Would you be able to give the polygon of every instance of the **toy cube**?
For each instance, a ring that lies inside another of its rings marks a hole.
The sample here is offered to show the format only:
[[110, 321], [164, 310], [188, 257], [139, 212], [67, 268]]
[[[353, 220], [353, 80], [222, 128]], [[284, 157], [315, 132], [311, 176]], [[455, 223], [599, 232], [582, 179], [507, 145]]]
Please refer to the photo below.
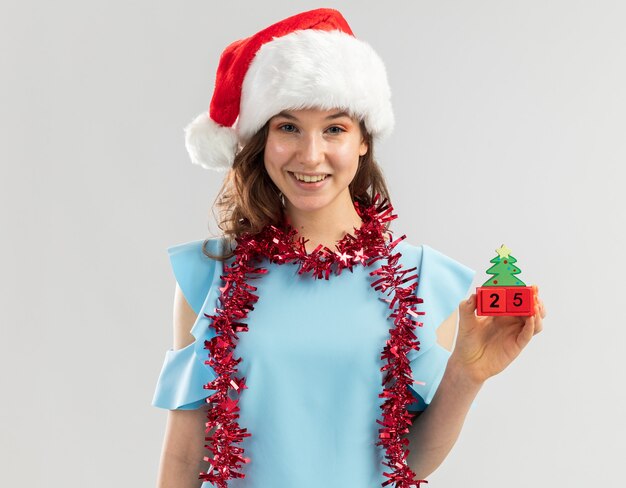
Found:
[[506, 287], [482, 286], [476, 288], [477, 298], [477, 315], [482, 316], [532, 316], [535, 312], [537, 290], [536, 286], [508, 286]]
[[479, 287], [477, 290], [477, 301], [478, 315], [494, 315], [506, 312], [507, 301], [506, 298], [506, 287]]
[[512, 287], [507, 290], [507, 297], [506, 312], [519, 313], [524, 315], [533, 315], [533, 304], [532, 289], [529, 287]]

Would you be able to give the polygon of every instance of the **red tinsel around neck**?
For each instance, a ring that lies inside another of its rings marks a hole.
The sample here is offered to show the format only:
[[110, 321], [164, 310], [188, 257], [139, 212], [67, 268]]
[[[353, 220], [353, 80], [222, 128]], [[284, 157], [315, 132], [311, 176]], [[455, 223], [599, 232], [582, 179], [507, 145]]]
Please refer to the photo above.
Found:
[[[305, 238], [295, 239], [297, 231], [287, 224], [284, 229], [269, 225], [256, 235], [247, 234], [237, 238], [233, 265], [224, 265], [223, 285], [220, 289], [219, 306], [212, 315], [206, 314], [215, 330], [215, 336], [204, 344], [209, 351], [209, 359], [205, 362], [215, 370], [216, 378], [203, 387], [214, 391], [205, 401], [210, 404], [206, 429], [208, 443], [205, 447], [213, 454], [203, 459], [211, 463], [207, 473], [201, 472], [199, 478], [219, 488], [227, 488], [228, 479], [246, 477], [240, 470], [242, 464], [251, 461], [244, 455], [244, 449], [238, 446], [249, 433], [238, 425], [239, 412], [238, 401], [240, 392], [246, 388], [245, 378], [239, 378], [237, 366], [241, 358], [235, 359], [234, 354], [239, 332], [247, 331], [249, 327], [243, 322], [259, 297], [253, 293], [258, 289], [248, 282], [267, 273], [267, 269], [254, 265], [263, 258], [277, 264], [296, 263], [300, 265], [299, 274], [310, 273], [316, 278], [328, 280], [331, 273], [340, 274], [343, 269], [359, 264], [369, 266], [382, 258], [385, 262], [369, 274], [378, 278], [370, 284], [384, 296], [392, 311], [388, 318], [394, 322], [380, 357], [387, 362], [380, 370], [383, 374], [381, 398], [385, 399], [382, 405], [382, 419], [375, 419], [380, 425], [377, 445], [386, 450], [384, 465], [389, 467], [383, 487], [392, 484], [397, 488], [418, 487], [427, 480], [415, 480], [415, 474], [406, 463], [408, 439], [403, 438], [412, 422], [412, 417], [405, 407], [414, 401], [408, 387], [413, 381], [407, 353], [412, 349], [419, 350], [419, 342], [414, 334], [415, 327], [423, 325], [415, 319], [424, 312], [415, 311], [415, 305], [423, 302], [415, 293], [418, 275], [413, 273], [417, 268], [403, 269], [399, 261], [401, 254], [392, 250], [406, 235], [391, 242], [391, 232], [386, 230], [387, 223], [397, 217], [386, 199], [379, 203], [377, 194], [372, 205], [362, 207], [355, 201], [355, 208], [363, 223], [354, 235], [348, 234], [336, 244], [336, 251], [320, 245], [311, 253], [305, 252]], [[389, 243], [385, 239], [385, 232], [389, 237]]]

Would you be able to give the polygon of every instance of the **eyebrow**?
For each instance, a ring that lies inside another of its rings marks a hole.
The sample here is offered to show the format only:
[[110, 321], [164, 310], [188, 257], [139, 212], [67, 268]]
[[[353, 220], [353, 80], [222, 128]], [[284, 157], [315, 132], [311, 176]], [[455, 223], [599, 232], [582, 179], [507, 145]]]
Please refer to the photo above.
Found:
[[[330, 115], [325, 118], [326, 120], [330, 120], [339, 118], [345, 116], [351, 118], [349, 114], [345, 111], [341, 111], [343, 112], [338, 112]], [[281, 116], [290, 120], [298, 120], [297, 117], [296, 117], [285, 111], [282, 111], [278, 113], [275, 117]]]

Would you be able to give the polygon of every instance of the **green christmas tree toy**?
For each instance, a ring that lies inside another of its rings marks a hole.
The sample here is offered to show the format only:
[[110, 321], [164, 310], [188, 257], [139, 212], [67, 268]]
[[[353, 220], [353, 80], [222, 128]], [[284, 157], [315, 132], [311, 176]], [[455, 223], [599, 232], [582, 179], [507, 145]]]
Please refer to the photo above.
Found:
[[512, 250], [503, 245], [496, 251], [498, 255], [489, 261], [494, 264], [485, 272], [493, 276], [482, 285], [476, 289], [477, 297], [477, 315], [484, 316], [531, 316], [535, 314], [536, 298], [538, 291], [536, 286], [527, 286], [516, 276], [522, 271], [514, 264], [518, 261], [510, 254]]

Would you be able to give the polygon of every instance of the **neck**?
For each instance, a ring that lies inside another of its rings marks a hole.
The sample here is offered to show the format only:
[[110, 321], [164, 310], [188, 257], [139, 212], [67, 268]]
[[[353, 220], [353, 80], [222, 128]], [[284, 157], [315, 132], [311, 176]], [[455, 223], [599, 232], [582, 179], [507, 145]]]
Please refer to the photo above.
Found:
[[354, 235], [354, 228], [360, 228], [362, 221], [348, 195], [348, 200], [342, 200], [314, 211], [307, 211], [294, 208], [288, 201], [285, 210], [290, 224], [298, 233], [298, 237], [303, 237], [308, 240], [305, 245], [306, 251], [311, 252], [320, 244], [334, 251], [336, 242], [343, 238], [348, 233]]

